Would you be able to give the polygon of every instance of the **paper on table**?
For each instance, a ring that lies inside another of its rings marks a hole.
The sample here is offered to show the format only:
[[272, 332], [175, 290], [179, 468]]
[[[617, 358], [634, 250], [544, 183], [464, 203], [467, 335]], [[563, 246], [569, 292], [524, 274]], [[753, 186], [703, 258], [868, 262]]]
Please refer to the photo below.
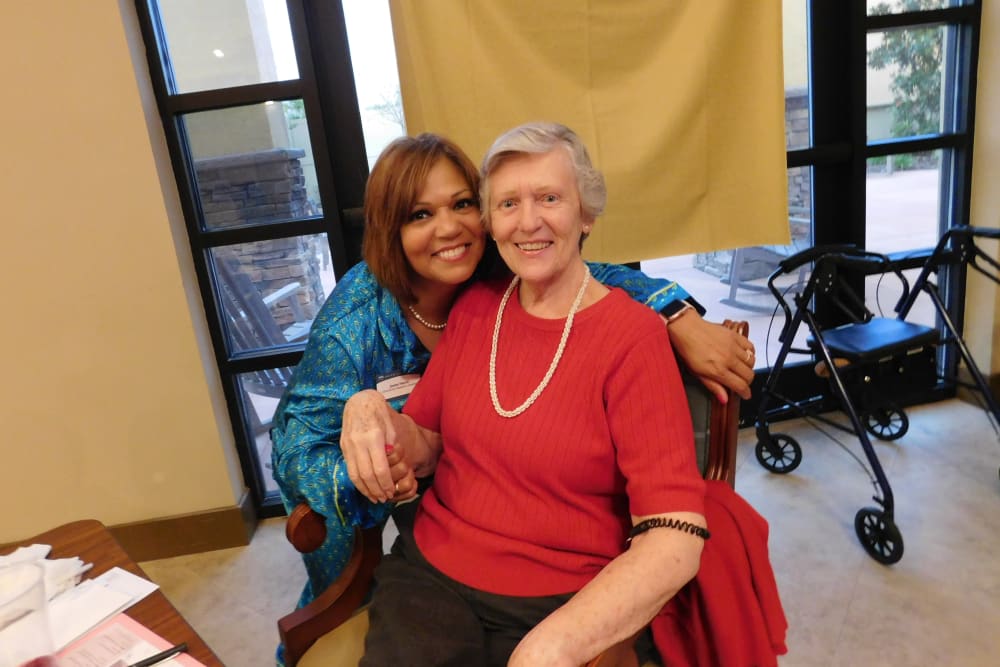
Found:
[[49, 613], [55, 649], [59, 650], [113, 615], [131, 606], [157, 589], [157, 584], [117, 567], [91, 580], [86, 580], [51, 600]]
[[131, 604], [134, 604], [158, 589], [158, 585], [149, 580], [131, 573], [119, 567], [115, 567], [99, 576], [94, 578], [94, 582], [113, 590], [130, 595], [132, 599]]
[[132, 600], [131, 595], [108, 588], [97, 583], [93, 580], [85, 580], [75, 587], [57, 596], [50, 602], [49, 611], [54, 647], [58, 651], [109, 617], [130, 605]]
[[[124, 614], [118, 614], [59, 653], [60, 667], [113, 667], [116, 663], [128, 665], [169, 648], [173, 644]], [[184, 653], [158, 664], [157, 667], [204, 667], [203, 663]]]

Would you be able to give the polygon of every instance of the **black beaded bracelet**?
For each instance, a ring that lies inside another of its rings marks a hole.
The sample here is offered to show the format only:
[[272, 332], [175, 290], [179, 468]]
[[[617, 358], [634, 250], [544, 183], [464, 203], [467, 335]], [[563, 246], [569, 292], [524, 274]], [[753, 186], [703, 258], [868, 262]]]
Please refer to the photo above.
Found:
[[632, 528], [626, 541], [627, 545], [634, 537], [649, 530], [649, 529], [662, 527], [680, 530], [701, 538], [705, 540], [709, 539], [710, 535], [709, 531], [702, 527], [686, 521], [682, 521], [672, 518], [656, 517], [644, 520], [637, 524]]

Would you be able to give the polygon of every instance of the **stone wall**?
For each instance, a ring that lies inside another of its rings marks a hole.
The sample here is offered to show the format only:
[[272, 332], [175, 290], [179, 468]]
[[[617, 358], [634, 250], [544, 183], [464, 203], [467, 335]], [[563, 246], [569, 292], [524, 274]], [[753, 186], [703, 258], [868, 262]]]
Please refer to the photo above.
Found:
[[[300, 160], [305, 154], [304, 150], [277, 148], [258, 152], [209, 158], [195, 161], [198, 190], [206, 228], [214, 230], [301, 218], [316, 214], [306, 195], [306, 185]], [[303, 316], [312, 320], [324, 299], [320, 269], [329, 256], [322, 235], [257, 241], [216, 248], [213, 252], [216, 261], [231, 261], [252, 280], [263, 297], [293, 282], [301, 283], [295, 298]], [[271, 309], [279, 326], [284, 327], [296, 321], [296, 315], [289, 299], [276, 302]]]

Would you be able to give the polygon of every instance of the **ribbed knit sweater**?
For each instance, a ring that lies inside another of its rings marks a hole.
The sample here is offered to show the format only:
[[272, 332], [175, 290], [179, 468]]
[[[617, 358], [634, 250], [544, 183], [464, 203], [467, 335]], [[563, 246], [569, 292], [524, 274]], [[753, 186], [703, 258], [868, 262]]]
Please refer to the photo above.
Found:
[[[488, 373], [492, 331], [505, 284], [491, 283], [471, 287], [453, 307], [446, 330], [420, 383], [410, 396], [404, 410], [420, 425], [443, 435], [443, 447], [432, 488], [424, 495], [415, 523], [415, 541], [428, 561], [451, 578], [482, 591], [515, 596], [542, 596], [577, 591], [623, 550], [632, 514], [638, 516], [676, 511], [704, 512], [704, 483], [697, 471], [690, 418], [680, 377], [662, 319], [617, 290], [577, 313], [562, 360], [547, 388], [529, 409], [515, 418], [500, 418], [491, 404]], [[501, 405], [509, 411], [522, 403], [538, 385], [555, 354], [565, 321], [536, 318], [522, 310], [516, 289], [505, 309], [498, 345], [497, 389]]]

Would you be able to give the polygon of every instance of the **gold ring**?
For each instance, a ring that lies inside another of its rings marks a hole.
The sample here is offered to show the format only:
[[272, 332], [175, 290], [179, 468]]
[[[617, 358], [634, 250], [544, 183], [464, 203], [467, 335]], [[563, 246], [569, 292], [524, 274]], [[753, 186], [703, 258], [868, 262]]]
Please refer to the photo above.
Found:
[[394, 487], [395, 493], [399, 493], [399, 484], [397, 481], [394, 485]]

